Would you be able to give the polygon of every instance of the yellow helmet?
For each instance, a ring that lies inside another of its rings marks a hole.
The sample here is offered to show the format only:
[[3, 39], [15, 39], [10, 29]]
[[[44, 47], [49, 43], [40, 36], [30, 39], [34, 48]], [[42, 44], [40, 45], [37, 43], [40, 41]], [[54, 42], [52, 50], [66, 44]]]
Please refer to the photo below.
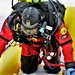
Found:
[[44, 2], [46, 0], [18, 0], [21, 2], [34, 2], [32, 3]]

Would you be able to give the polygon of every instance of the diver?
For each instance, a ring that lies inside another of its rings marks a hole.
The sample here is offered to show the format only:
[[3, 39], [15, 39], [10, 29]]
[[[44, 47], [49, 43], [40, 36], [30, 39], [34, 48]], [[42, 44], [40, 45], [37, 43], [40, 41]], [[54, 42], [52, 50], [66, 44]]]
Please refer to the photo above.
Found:
[[38, 69], [38, 63], [39, 65], [38, 57], [40, 60], [47, 59], [43, 61], [45, 62], [44, 68], [47, 73], [52, 73], [56, 74], [61, 70], [60, 67], [56, 66], [54, 66], [50, 67], [46, 62], [47, 61], [49, 63], [57, 64], [59, 63], [58, 56], [58, 50], [59, 46], [61, 46], [63, 50], [62, 49], [64, 57], [66, 71], [67, 70], [71, 68], [75, 68], [75, 61], [73, 60], [73, 56], [72, 52], [73, 52], [72, 44], [72, 40], [70, 35], [66, 27], [65, 26], [63, 18], [65, 13], [65, 9], [64, 5], [63, 5], [57, 1], [57, 2], [51, 0], [47, 1], [41, 0], [18, 0], [20, 1], [13, 6], [12, 7], [13, 11], [6, 19], [3, 24], [2, 29], [0, 33], [0, 47], [1, 45], [0, 51], [0, 55], [1, 55], [5, 48], [5, 46], [10, 40], [14, 39], [14, 41], [19, 42], [22, 48], [21, 59], [22, 66], [21, 64], [21, 69], [23, 72], [24, 73], [30, 74], [34, 72]]

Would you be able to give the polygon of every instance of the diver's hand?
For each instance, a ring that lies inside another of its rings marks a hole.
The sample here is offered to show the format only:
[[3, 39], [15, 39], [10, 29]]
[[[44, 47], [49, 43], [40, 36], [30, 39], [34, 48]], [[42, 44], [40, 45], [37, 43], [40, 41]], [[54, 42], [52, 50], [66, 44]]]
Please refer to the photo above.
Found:
[[75, 68], [69, 68], [68, 70], [67, 68], [66, 75], [75, 75]]

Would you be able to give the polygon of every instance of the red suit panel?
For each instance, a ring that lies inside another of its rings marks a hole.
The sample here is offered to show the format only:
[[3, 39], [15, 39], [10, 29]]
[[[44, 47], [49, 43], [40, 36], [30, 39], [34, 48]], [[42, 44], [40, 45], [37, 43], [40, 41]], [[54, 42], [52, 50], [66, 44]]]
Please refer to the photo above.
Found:
[[[65, 62], [73, 62], [74, 60], [73, 60], [73, 55], [72, 52], [73, 52], [73, 48], [72, 48], [72, 40], [70, 35], [69, 32], [67, 31], [67, 29], [66, 29], [66, 32], [65, 29], [63, 31], [64, 33], [61, 32], [62, 28], [66, 28], [64, 24], [61, 25], [61, 27], [58, 29], [58, 31], [56, 32], [55, 37], [56, 37], [57, 42], [59, 43], [59, 45], [61, 45], [62, 46], [62, 51], [63, 51], [64, 59]], [[64, 33], [65, 33], [65, 34]], [[64, 34], [64, 35], [63, 34]]]
[[[4, 39], [0, 37], [0, 55], [1, 55], [5, 48], [5, 45], [9, 43], [7, 42], [10, 41], [12, 38], [12, 34], [13, 34], [9, 28], [8, 25], [7, 20], [5, 20], [3, 24], [2, 29], [0, 33], [0, 36], [4, 37], [6, 39]], [[8, 41], [4, 40], [7, 39]]]

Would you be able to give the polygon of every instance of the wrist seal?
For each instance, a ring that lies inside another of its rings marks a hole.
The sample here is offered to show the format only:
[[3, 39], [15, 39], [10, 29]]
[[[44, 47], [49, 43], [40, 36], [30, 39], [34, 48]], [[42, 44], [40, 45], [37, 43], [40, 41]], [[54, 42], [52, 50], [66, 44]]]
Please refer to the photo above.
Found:
[[66, 69], [71, 68], [75, 68], [75, 62], [67, 62], [66, 61], [65, 66]]

